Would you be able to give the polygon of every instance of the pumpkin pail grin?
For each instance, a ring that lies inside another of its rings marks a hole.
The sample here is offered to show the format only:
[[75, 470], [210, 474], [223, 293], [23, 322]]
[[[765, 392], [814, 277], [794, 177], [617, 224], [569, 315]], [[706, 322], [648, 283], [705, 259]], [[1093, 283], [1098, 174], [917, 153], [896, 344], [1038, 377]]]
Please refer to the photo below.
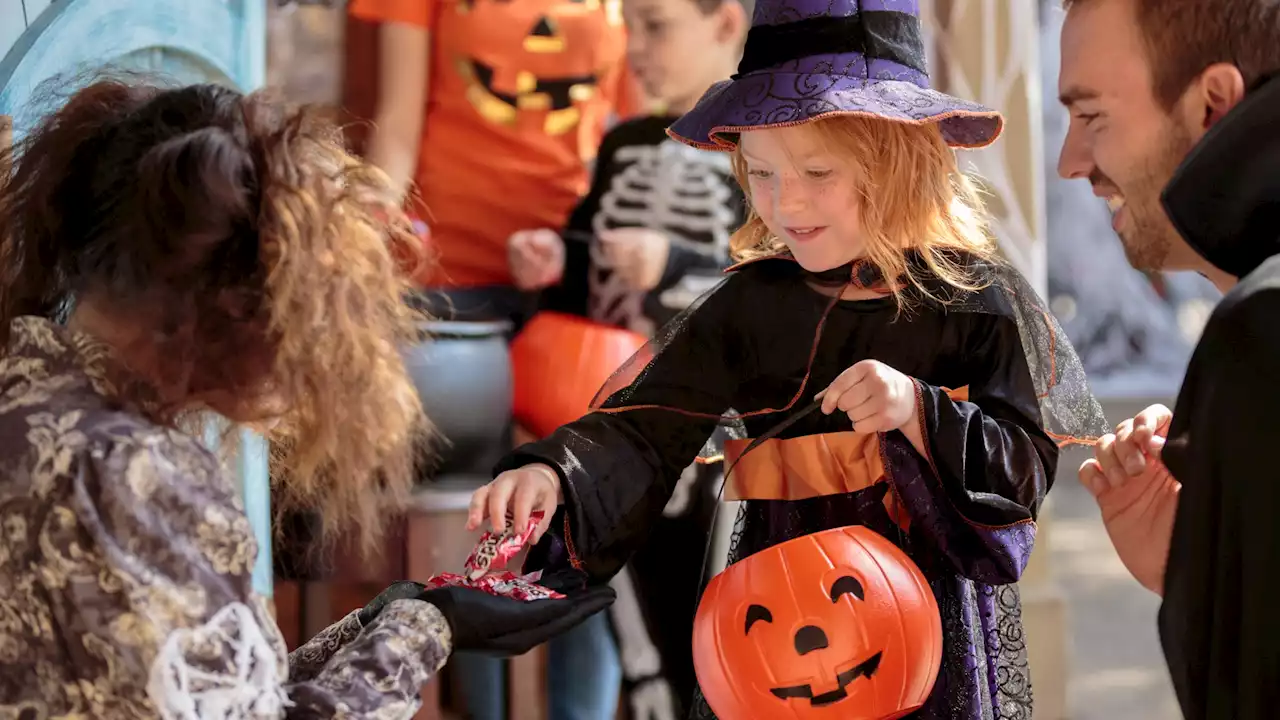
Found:
[[776, 688], [770, 690], [775, 696], [781, 699], [809, 699], [811, 705], [816, 706], [826, 705], [846, 699], [848, 695], [846, 687], [861, 676], [871, 680], [879, 666], [883, 652], [877, 652], [873, 656], [844, 672], [836, 676], [837, 688], [814, 696], [812, 685], [807, 684]]

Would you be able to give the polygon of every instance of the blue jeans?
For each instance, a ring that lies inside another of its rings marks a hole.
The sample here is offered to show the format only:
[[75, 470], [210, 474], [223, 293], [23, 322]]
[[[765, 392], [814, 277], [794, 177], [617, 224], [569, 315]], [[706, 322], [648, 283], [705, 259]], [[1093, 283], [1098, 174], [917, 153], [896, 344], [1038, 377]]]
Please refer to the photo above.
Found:
[[[593, 616], [578, 626], [548, 643], [548, 688], [551, 720], [610, 720], [615, 717], [619, 700], [622, 674], [616, 645], [609, 622], [609, 615], [606, 610]], [[507, 720], [507, 703], [506, 668], [504, 659], [459, 653], [451, 658], [449, 665], [457, 675], [464, 702], [471, 720]]]

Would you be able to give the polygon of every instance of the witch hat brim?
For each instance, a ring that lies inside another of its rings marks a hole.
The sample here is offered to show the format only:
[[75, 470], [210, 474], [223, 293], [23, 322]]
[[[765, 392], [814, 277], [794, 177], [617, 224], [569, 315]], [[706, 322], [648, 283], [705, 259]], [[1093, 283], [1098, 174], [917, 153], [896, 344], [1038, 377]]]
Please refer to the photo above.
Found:
[[[724, 150], [735, 148], [738, 133], [749, 130], [801, 124], [829, 116], [856, 115], [914, 124], [937, 123], [946, 142], [953, 147], [976, 148], [992, 144], [1004, 127], [1000, 112], [929, 88], [920, 27], [914, 4], [893, 0], [826, 0], [759, 0], [737, 75], [712, 87], [691, 110], [676, 121], [667, 132], [677, 140], [703, 149]], [[832, 4], [844, 7], [847, 15], [832, 17]], [[907, 6], [909, 10], [872, 8]]]

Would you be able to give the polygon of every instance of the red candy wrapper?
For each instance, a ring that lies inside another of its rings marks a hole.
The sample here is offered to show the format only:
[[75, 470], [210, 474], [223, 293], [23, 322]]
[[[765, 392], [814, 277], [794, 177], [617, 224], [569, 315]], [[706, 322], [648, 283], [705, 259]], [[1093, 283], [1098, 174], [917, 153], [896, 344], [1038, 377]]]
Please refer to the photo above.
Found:
[[443, 573], [432, 578], [425, 583], [430, 589], [446, 586], [464, 586], [476, 588], [497, 596], [505, 596], [524, 601], [547, 599], [559, 599], [565, 596], [537, 584], [541, 576], [541, 571], [520, 576], [505, 570], [506, 564], [527, 544], [543, 515], [542, 511], [531, 514], [527, 527], [517, 534], [510, 517], [503, 533], [485, 532], [476, 547], [468, 557], [464, 565], [464, 574]]
[[478, 580], [491, 570], [499, 571], [504, 569], [507, 563], [521, 550], [531, 537], [543, 515], [540, 511], [531, 514], [527, 526], [520, 532], [516, 532], [512, 518], [508, 515], [506, 528], [500, 535], [489, 531], [484, 533], [476, 547], [468, 557], [464, 565], [465, 573], [470, 580]]
[[564, 595], [538, 585], [536, 581], [540, 578], [540, 572], [518, 577], [509, 571], [495, 574], [486, 575], [476, 580], [471, 580], [464, 576], [453, 573], [443, 573], [432, 578], [425, 583], [428, 588], [435, 588], [447, 586], [464, 586], [479, 589], [494, 595], [510, 597], [518, 600], [527, 601], [546, 599], [563, 599]]

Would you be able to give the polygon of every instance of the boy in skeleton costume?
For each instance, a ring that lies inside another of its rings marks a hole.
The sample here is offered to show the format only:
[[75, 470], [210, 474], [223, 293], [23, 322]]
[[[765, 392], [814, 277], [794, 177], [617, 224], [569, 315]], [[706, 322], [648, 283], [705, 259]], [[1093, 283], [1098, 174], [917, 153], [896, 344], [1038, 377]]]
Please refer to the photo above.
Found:
[[597, 321], [650, 335], [720, 279], [721, 272], [729, 263], [729, 237], [745, 218], [745, 206], [728, 157], [700, 152], [668, 138], [665, 130], [678, 115], [656, 114], [630, 120], [615, 127], [602, 142], [590, 191], [573, 211], [563, 232], [545, 231], [513, 238], [510, 249], [511, 268], [521, 288], [543, 290], [539, 308], [584, 316]]
[[[527, 288], [544, 288], [541, 308], [589, 317], [595, 321], [651, 335], [719, 280], [729, 261], [729, 237], [745, 218], [745, 205], [727, 156], [702, 152], [668, 138], [665, 129], [713, 83], [731, 75], [745, 35], [747, 12], [736, 0], [624, 0], [623, 10], [629, 33], [629, 62], [650, 97], [664, 103], [667, 111], [623, 122], [606, 135], [600, 147], [591, 188], [571, 215], [564, 232], [514, 238], [511, 247], [512, 275]], [[696, 464], [686, 467], [649, 542], [613, 582], [620, 597], [612, 616], [634, 720], [674, 720], [688, 710], [695, 683], [689, 642], [697, 593], [702, 580], [702, 551], [713, 518], [719, 473], [716, 467]]]

